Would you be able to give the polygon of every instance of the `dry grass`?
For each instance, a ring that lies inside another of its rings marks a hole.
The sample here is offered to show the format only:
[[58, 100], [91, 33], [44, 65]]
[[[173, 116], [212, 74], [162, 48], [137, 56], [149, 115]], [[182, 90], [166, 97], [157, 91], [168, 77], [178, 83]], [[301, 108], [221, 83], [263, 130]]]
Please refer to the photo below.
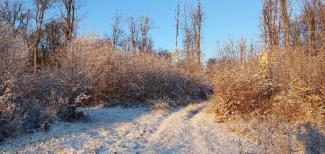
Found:
[[244, 62], [234, 59], [224, 59], [219, 61], [217, 69], [208, 75], [208, 79], [215, 85], [215, 91], [214, 102], [211, 107], [218, 115], [230, 118], [234, 115], [238, 115], [247, 118], [258, 116], [262, 119], [266, 119], [271, 117], [279, 120], [283, 122], [292, 122], [296, 121], [317, 123], [320, 125], [324, 123], [324, 99], [325, 89], [324, 84], [325, 78], [324, 71], [324, 54], [320, 53], [316, 56], [311, 56], [300, 50], [291, 50], [291, 56], [285, 56], [281, 50], [265, 51], [263, 54], [267, 53], [266, 63], [261, 57], [254, 57], [249, 58]]
[[152, 106], [152, 110], [158, 112], [165, 112], [169, 110], [170, 109], [172, 109], [170, 108], [175, 106], [172, 106], [176, 104], [174, 103], [168, 98], [160, 98], [162, 99], [153, 100], [149, 101], [149, 104]]
[[315, 55], [311, 55], [301, 47], [300, 49], [291, 49], [288, 54], [284, 54], [284, 50], [276, 49], [262, 52], [259, 56], [251, 56], [242, 61], [236, 58], [224, 57], [218, 61], [214, 70], [209, 72], [207, 78], [214, 86], [215, 95], [213, 98], [209, 107], [209, 111], [216, 115], [216, 121], [221, 122], [228, 121], [228, 123], [234, 123], [232, 132], [236, 132], [265, 146], [265, 153], [291, 153], [294, 149], [308, 153], [319, 152], [325, 149], [319, 148], [324, 146], [325, 122], [325, 73], [325, 69], [324, 52], [322, 51]]

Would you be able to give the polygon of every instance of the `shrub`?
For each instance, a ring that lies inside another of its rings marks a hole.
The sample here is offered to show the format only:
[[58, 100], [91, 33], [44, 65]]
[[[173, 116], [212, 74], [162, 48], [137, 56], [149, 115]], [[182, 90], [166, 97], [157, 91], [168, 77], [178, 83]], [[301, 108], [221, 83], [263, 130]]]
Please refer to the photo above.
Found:
[[40, 73], [35, 75], [31, 75], [25, 74], [24, 76], [18, 77], [14, 80], [7, 82], [6, 86], [6, 90], [1, 97], [0, 104], [1, 113], [1, 117], [3, 124], [0, 129], [6, 130], [5, 131], [6, 136], [10, 135], [14, 135], [27, 132], [32, 129], [39, 128], [46, 122], [51, 121], [53, 117], [55, 117], [59, 106], [65, 104], [66, 104], [65, 96], [65, 92], [61, 87], [59, 82], [52, 77], [45, 73]]
[[[131, 54], [133, 55], [119, 58], [122, 60], [117, 62], [111, 70], [107, 73], [105, 85], [108, 87], [105, 89], [109, 91], [105, 95], [111, 98], [119, 98], [124, 97], [131, 98], [144, 101], [144, 100], [151, 99], [167, 97], [174, 100], [181, 99], [188, 97], [194, 97], [195, 91], [202, 83], [199, 79], [187, 74], [180, 69], [174, 66], [167, 60], [163, 58], [154, 55], [148, 54]], [[111, 73], [112, 75], [108, 75]]]
[[284, 55], [282, 50], [276, 49], [277, 50], [267, 51], [267, 62], [265, 62], [265, 56], [262, 66], [260, 57], [254, 56], [247, 58], [244, 62], [233, 58], [225, 58], [218, 61], [216, 69], [208, 75], [208, 79], [213, 85], [216, 93], [210, 106], [210, 110], [214, 112], [221, 121], [238, 117], [246, 119], [256, 118], [261, 120], [274, 119], [281, 122], [290, 122], [295, 123], [312, 122], [322, 126], [324, 125], [325, 113], [324, 107], [325, 93], [324, 81], [325, 76], [324, 71], [325, 66], [324, 59], [324, 53], [314, 56], [307, 54], [301, 49], [290, 50], [291, 56]]
[[128, 106], [134, 104], [155, 105], [149, 102], [156, 102], [161, 105], [160, 101], [152, 101], [155, 100], [171, 100], [166, 103], [181, 105], [185, 105], [196, 100], [209, 98], [209, 88], [196, 76], [187, 73], [182, 69], [173, 64], [170, 59], [151, 53], [124, 53], [112, 48], [108, 43], [100, 39], [88, 37], [75, 39], [70, 42], [57, 53], [53, 54], [49, 57], [51, 65], [45, 65], [41, 66], [37, 73], [32, 73], [28, 60], [28, 50], [23, 43], [15, 40], [19, 40], [19, 36], [15, 37], [6, 30], [0, 32], [6, 34], [2, 36], [9, 37], [1, 40], [0, 82], [0, 140], [9, 136], [27, 132], [36, 128], [41, 128], [47, 131], [49, 122], [56, 117], [69, 121], [85, 119], [84, 115], [76, 110], [77, 107], [97, 105], [100, 102], [111, 102], [117, 100], [129, 100], [127, 101], [118, 101], [118, 105]]
[[0, 31], [1, 35], [0, 42], [0, 124], [0, 140], [2, 140], [6, 137], [30, 131], [31, 129], [40, 128], [44, 122], [51, 120], [56, 114], [59, 104], [65, 104], [66, 90], [62, 88], [60, 81], [47, 70], [41, 70], [36, 74], [30, 72], [28, 58], [28, 52], [27, 45], [21, 40], [19, 35], [14, 35], [10, 28], [5, 25], [0, 25]]
[[168, 58], [162, 57], [156, 54], [146, 53], [124, 53], [114, 49], [107, 43], [99, 39], [91, 38], [81, 38], [75, 40], [62, 52], [63, 56], [59, 58], [61, 66], [57, 68], [58, 75], [64, 86], [68, 91], [70, 98], [70, 102], [73, 103], [83, 94], [85, 99], [90, 97], [91, 103], [95, 103], [101, 101], [106, 101], [119, 99], [124, 100], [128, 99], [137, 102], [146, 102], [146, 100], [157, 99], [166, 97], [175, 100], [198, 99], [203, 96], [205, 86], [199, 78], [189, 74], [180, 68], [174, 65]]

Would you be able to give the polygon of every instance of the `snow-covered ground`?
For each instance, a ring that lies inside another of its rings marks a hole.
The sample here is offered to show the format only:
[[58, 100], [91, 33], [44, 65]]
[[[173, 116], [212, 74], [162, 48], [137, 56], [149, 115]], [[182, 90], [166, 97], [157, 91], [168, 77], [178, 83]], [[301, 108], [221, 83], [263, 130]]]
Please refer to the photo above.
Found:
[[201, 104], [191, 105], [184, 108], [166, 112], [152, 111], [144, 107], [132, 108], [99, 108], [83, 109], [87, 116], [88, 115], [91, 120], [87, 122], [71, 123], [55, 122], [51, 127], [50, 132], [38, 132], [17, 138], [8, 140], [4, 143], [0, 145], [0, 153], [185, 153], [201, 153], [260, 153], [262, 148], [256, 144], [242, 139], [235, 135], [231, 135], [225, 124], [218, 124], [214, 122], [212, 116], [202, 111], [206, 103]]

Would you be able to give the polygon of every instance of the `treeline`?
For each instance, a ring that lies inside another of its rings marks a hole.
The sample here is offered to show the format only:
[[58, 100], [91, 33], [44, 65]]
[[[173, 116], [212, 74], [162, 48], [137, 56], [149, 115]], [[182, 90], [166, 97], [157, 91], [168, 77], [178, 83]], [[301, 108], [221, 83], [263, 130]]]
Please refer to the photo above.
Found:
[[123, 24], [125, 20], [124, 20], [122, 15], [118, 14], [117, 14], [113, 17], [111, 27], [111, 35], [107, 39], [112, 45], [115, 49], [115, 47], [119, 47], [125, 52], [144, 52], [149, 53], [154, 51], [153, 46], [153, 42], [151, 38], [150, 37], [150, 31], [152, 30], [153, 26], [153, 22], [151, 18], [147, 16], [135, 17], [130, 17], [126, 20], [127, 26], [127, 30], [126, 30], [122, 28], [126, 25]]
[[[32, 0], [27, 3], [23, 3], [20, 1], [3, 0], [1, 4], [0, 9], [0, 22], [9, 26], [12, 28], [14, 36], [20, 36], [28, 46], [28, 50], [31, 52], [30, 57], [33, 67], [35, 73], [38, 69], [38, 65], [42, 64], [47, 63], [49, 58], [51, 54], [55, 54], [56, 51], [62, 47], [68, 44], [75, 36], [78, 13], [78, 1], [74, 0]], [[29, 7], [25, 6], [28, 4], [33, 4]], [[53, 14], [53, 10], [58, 11]]]
[[[76, 36], [79, 18], [79, 9], [82, 4], [80, 0], [30, 0], [27, 2], [5, 0], [1, 2], [0, 11], [0, 22], [12, 28], [15, 36], [19, 36], [24, 39], [30, 52], [29, 58], [35, 73], [43, 65], [48, 64], [52, 65], [53, 59], [51, 55], [57, 54], [73, 40]], [[111, 30], [110, 36], [103, 40], [112, 45], [112, 47], [128, 53], [133, 52], [140, 52], [155, 53], [177, 60], [184, 66], [188, 66], [188, 70], [193, 73], [197, 70], [196, 67], [201, 67], [202, 63], [201, 61], [202, 57], [201, 44], [202, 33], [203, 13], [200, 0], [197, 0], [197, 6], [193, 7], [185, 4], [178, 4], [175, 11], [176, 32], [175, 55], [165, 50], [158, 51], [154, 49], [153, 41], [150, 36], [150, 32], [153, 27], [153, 21], [149, 16], [131, 17], [123, 18], [122, 14], [116, 14], [112, 19], [111, 27], [107, 27]], [[179, 48], [182, 42], [183, 49]], [[180, 44], [180, 37], [183, 37]]]
[[[325, 22], [324, 5], [321, 0], [310, 0], [299, 2], [301, 1], [292, 1], [288, 5], [286, 0], [268, 0], [264, 1], [262, 18], [263, 24], [263, 38], [267, 47], [276, 47], [283, 44], [287, 49], [295, 47], [303, 47], [309, 50], [311, 54], [317, 54], [320, 50], [324, 48], [325, 44]], [[289, 11], [292, 7], [300, 5], [303, 7], [293, 11], [300, 10], [297, 12]]]
[[[197, 0], [197, 4], [194, 8], [184, 5], [184, 9], [181, 9], [181, 5], [178, 3], [177, 7], [175, 11], [175, 26], [176, 30], [175, 47], [175, 53], [178, 57], [177, 58], [178, 62], [184, 67], [191, 73], [196, 73], [203, 69], [201, 59], [202, 61], [202, 51], [201, 47], [202, 31], [202, 26], [204, 14], [202, 8], [201, 0]], [[182, 44], [184, 48], [179, 47], [179, 36], [183, 37]]]
[[[195, 73], [202, 73], [203, 68], [201, 43], [202, 35], [202, 27], [204, 14], [202, 9], [202, 5], [200, 0], [198, 0], [196, 6], [178, 3], [178, 4], [175, 10], [175, 49], [169, 52], [165, 50], [159, 51], [155, 50], [153, 46], [153, 42], [149, 34], [153, 27], [153, 22], [151, 18], [147, 16], [135, 17], [130, 17], [123, 21], [123, 17], [121, 14], [117, 14], [113, 17], [111, 27], [111, 34], [108, 40], [115, 47], [121, 47], [123, 51], [128, 53], [133, 52], [146, 52], [157, 53], [157, 54], [171, 59], [180, 66], [185, 68], [188, 72]], [[124, 30], [123, 27], [128, 27]]]
[[[30, 0], [24, 3], [18, 1], [4, 0], [1, 4], [0, 13], [1, 15], [0, 22], [12, 28], [14, 34], [12, 35], [22, 37], [28, 46], [28, 50], [31, 52], [30, 59], [35, 71], [41, 67], [36, 65], [39, 65], [49, 63], [50, 58], [53, 54], [57, 54], [60, 50], [68, 45], [70, 41], [76, 38], [76, 36], [79, 18], [79, 8], [83, 5], [81, 1], [75, 0]], [[123, 30], [122, 26], [123, 20], [122, 16], [117, 14], [112, 20], [111, 27], [107, 27], [107, 29], [111, 29], [111, 36], [104, 40], [114, 48], [121, 48], [125, 51], [134, 52], [154, 52], [153, 43], [149, 35], [150, 30], [152, 29], [153, 23], [151, 19], [147, 16], [135, 17], [131, 17], [127, 20], [128, 28], [128, 34]], [[30, 6], [26, 4], [32, 4]]]

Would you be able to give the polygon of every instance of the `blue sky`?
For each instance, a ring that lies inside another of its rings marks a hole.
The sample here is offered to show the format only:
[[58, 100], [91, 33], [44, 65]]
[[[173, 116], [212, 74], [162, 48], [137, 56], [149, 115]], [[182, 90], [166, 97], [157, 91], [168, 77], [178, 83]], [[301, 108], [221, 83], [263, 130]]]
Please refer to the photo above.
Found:
[[[153, 20], [154, 24], [154, 28], [151, 32], [151, 36], [154, 42], [155, 48], [168, 49], [173, 49], [175, 46], [175, 22], [174, 18], [175, 14], [175, 9], [178, 2], [177, 0], [84, 0], [81, 9], [81, 20], [79, 24], [79, 33], [95, 32], [102, 36], [108, 35], [110, 32], [110, 26], [112, 18], [116, 13], [120, 13], [126, 19], [127, 17], [134, 16], [149, 15]], [[260, 30], [259, 29], [260, 20], [259, 20], [262, 4], [262, 0], [202, 0], [202, 4], [205, 14], [203, 26], [203, 34], [202, 47], [206, 57], [211, 57], [216, 54], [214, 49], [217, 47], [217, 42], [229, 39], [238, 39], [242, 37], [246, 38], [249, 40], [258, 38]], [[195, 4], [197, 0], [178, 0], [182, 4]]]

